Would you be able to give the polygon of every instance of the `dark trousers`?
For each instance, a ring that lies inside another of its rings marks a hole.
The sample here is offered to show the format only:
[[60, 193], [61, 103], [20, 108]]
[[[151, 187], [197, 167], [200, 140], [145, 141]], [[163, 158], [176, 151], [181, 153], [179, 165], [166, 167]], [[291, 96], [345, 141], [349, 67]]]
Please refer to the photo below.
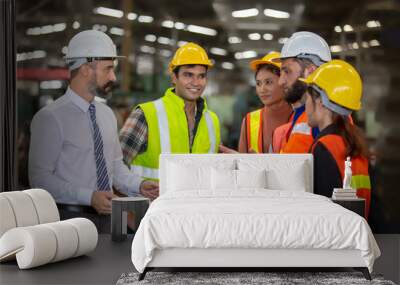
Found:
[[102, 233], [107, 233], [107, 234], [111, 233], [111, 215], [101, 215], [96, 212], [92, 207], [88, 206], [73, 205], [61, 204], [57, 204], [58, 209], [60, 214], [60, 219], [63, 220], [81, 217], [86, 218], [92, 221], [95, 225], [99, 234]]

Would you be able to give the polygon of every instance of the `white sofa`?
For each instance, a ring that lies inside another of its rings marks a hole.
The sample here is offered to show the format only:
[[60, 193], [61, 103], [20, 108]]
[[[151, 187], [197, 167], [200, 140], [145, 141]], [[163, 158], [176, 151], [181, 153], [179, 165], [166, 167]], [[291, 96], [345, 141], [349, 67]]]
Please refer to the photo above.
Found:
[[239, 268], [254, 267], [348, 267], [361, 268], [368, 279], [375, 259], [381, 254], [367, 222], [360, 216], [332, 202], [329, 198], [313, 194], [313, 158], [311, 154], [296, 154], [290, 155], [270, 154], [163, 154], [160, 157], [160, 196], [151, 204], [136, 233], [132, 245], [132, 262], [143, 278], [148, 270], [158, 267], [235, 267]]
[[31, 189], [23, 191], [4, 192], [0, 193], [0, 262], [16, 259], [20, 269], [26, 269], [86, 254], [94, 249], [97, 245], [98, 235], [96, 227], [90, 220], [83, 218], [78, 218], [60, 221], [59, 213], [53, 197], [46, 191], [41, 189]]

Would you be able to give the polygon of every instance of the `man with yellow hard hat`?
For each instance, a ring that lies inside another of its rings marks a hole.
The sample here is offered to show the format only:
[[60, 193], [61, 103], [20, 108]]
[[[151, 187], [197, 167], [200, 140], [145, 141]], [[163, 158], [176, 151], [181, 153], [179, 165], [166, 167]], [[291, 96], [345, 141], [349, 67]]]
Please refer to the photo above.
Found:
[[121, 145], [125, 162], [131, 166], [131, 170], [147, 179], [158, 180], [159, 157], [160, 153], [217, 153], [220, 142], [220, 125], [217, 115], [208, 109], [205, 99], [201, 97], [207, 84], [207, 73], [212, 64], [205, 50], [195, 43], [187, 43], [178, 49], [170, 63], [169, 68], [174, 86], [167, 89], [163, 97], [153, 101], [138, 105], [131, 113], [120, 132]]

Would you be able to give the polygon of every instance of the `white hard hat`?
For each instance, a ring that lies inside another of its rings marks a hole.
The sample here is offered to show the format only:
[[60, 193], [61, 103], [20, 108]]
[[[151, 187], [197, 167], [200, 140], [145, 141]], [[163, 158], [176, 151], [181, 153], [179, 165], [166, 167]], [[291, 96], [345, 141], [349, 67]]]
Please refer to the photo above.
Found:
[[319, 66], [326, 62], [331, 61], [331, 56], [330, 49], [328, 45], [324, 39], [318, 35], [311, 32], [303, 31], [294, 33], [286, 42], [282, 48], [281, 57], [277, 59], [279, 61], [286, 58], [299, 58], [308, 59], [312, 61], [315, 65]]
[[87, 62], [87, 59], [113, 59], [124, 58], [124, 56], [117, 56], [116, 47], [113, 42], [111, 38], [106, 34], [100, 31], [92, 30], [87, 30], [79, 33], [74, 36], [70, 41], [68, 45], [67, 52], [65, 58], [70, 67], [70, 69], [74, 69]]

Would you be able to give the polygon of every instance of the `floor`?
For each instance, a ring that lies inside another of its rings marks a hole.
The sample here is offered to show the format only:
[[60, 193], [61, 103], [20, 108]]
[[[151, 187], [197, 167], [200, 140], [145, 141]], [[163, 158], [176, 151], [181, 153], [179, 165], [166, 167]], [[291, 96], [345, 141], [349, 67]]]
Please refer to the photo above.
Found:
[[397, 284], [400, 284], [400, 234], [374, 234], [375, 238], [378, 244], [381, 251], [381, 257], [376, 260], [374, 267], [374, 272], [377, 273], [383, 274], [385, 278], [394, 282]]

